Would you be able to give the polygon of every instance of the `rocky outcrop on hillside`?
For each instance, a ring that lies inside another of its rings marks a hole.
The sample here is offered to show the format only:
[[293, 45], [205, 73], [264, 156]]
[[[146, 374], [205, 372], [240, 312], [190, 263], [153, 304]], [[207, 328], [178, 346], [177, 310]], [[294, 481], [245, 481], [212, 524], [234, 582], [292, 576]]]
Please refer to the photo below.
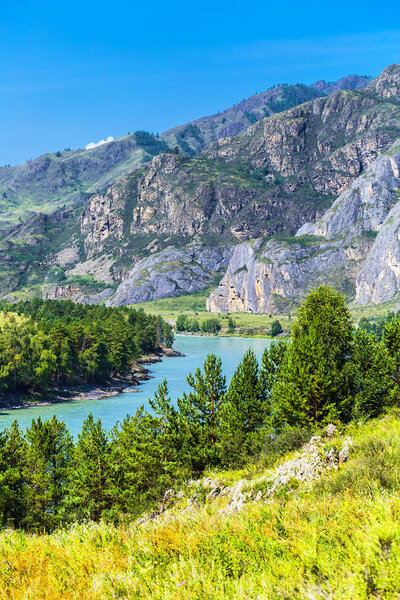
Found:
[[244, 132], [249, 126], [262, 119], [313, 99], [326, 95], [325, 91], [317, 86], [298, 85], [280, 85], [254, 95], [219, 113], [198, 119], [188, 124], [176, 127], [161, 135], [171, 146], [177, 145], [184, 154], [193, 156], [201, 152], [205, 147], [221, 138], [236, 136]]
[[0, 226], [5, 227], [17, 222], [19, 218], [25, 219], [33, 212], [52, 213], [56, 208], [64, 206], [82, 205], [94, 193], [100, 191], [104, 192], [119, 176], [140, 164], [149, 160], [156, 154], [168, 150], [167, 144], [160, 139], [144, 132], [138, 132], [89, 150], [81, 149], [72, 151], [68, 150], [43, 155], [22, 165], [10, 167], [0, 167]]
[[325, 98], [320, 98], [255, 124], [241, 136], [231, 139], [223, 139], [212, 145], [204, 152], [205, 156], [215, 159], [219, 158], [229, 163], [236, 160], [246, 161], [254, 168], [270, 169], [286, 179], [283, 185], [285, 190], [298, 200], [314, 192], [321, 195], [337, 195], [344, 191], [353, 180], [369, 167], [372, 160], [380, 153], [386, 151], [400, 135], [400, 108], [396, 90], [400, 90], [400, 65], [395, 65], [388, 68], [366, 88], [355, 92], [341, 91]]
[[[364, 90], [353, 92], [340, 91], [329, 97], [320, 98], [255, 124], [241, 136], [223, 139], [210, 146], [199, 157], [189, 158], [173, 154], [155, 156], [146, 170], [125, 176], [104, 194], [93, 196], [86, 205], [81, 222], [81, 230], [87, 256], [91, 258], [106, 250], [119, 257], [115, 267], [129, 273], [128, 257], [134, 265], [129, 284], [122, 283], [122, 293], [115, 296], [117, 302], [136, 301], [189, 291], [193, 286], [191, 280], [184, 284], [185, 277], [195, 275], [184, 261], [179, 263], [171, 282], [157, 281], [157, 266], [165, 262], [163, 253], [171, 244], [171, 240], [181, 248], [187, 247], [195, 241], [211, 246], [223, 243], [230, 245], [273, 235], [294, 235], [304, 223], [321, 219], [334, 196], [344, 191], [361, 173], [366, 172], [378, 154], [389, 148], [400, 131], [400, 108], [396, 96], [387, 94], [400, 79], [398, 68], [390, 68]], [[274, 310], [275, 297], [294, 297], [308, 277], [304, 267], [304, 239], [301, 245], [289, 244], [288, 248], [271, 240], [269, 247], [260, 241], [234, 253], [228, 273], [242, 282], [243, 290], [238, 292], [230, 288], [231, 298], [224, 309], [265, 311]], [[323, 251], [333, 280], [343, 278], [344, 285], [355, 277], [354, 264], [347, 265], [348, 255], [357, 255], [358, 249], [346, 251], [338, 244], [327, 251], [307, 242], [309, 255], [308, 268], [316, 280], [326, 272], [319, 257]], [[209, 303], [210, 310], [220, 309], [222, 300], [213, 295]], [[198, 285], [205, 288], [210, 282], [209, 277], [204, 278], [198, 273]], [[262, 257], [253, 268], [250, 255], [255, 252]], [[143, 279], [143, 269], [156, 273]], [[362, 253], [369, 249], [368, 240], [362, 243]], [[276, 271], [268, 262], [283, 265]], [[136, 291], [126, 293], [127, 286]], [[243, 252], [249, 254], [248, 259], [243, 259]], [[254, 277], [254, 285], [246, 285]]]
[[398, 239], [400, 204], [400, 143], [396, 143], [387, 154], [382, 155], [372, 162], [369, 171], [355, 180], [348, 190], [341, 194], [324, 216], [316, 222], [303, 225], [292, 239], [260, 239], [236, 247], [226, 273], [219, 286], [209, 297], [207, 305], [209, 311], [223, 311], [278, 312], [291, 307], [313, 287], [321, 283], [329, 283], [362, 304], [369, 301], [380, 302], [392, 298], [400, 288], [400, 255]]
[[[327, 476], [349, 460], [354, 452], [354, 441], [349, 437], [339, 439], [336, 426], [329, 424], [320, 435], [313, 436], [291, 459], [287, 460], [273, 469], [253, 479], [242, 479], [231, 485], [225, 485], [217, 478], [206, 477], [200, 480], [189, 480], [186, 485], [189, 490], [189, 498], [185, 492], [169, 489], [165, 492], [160, 509], [138, 520], [138, 524], [142, 525], [151, 521], [168, 520], [178, 520], [181, 516], [198, 511], [201, 502], [211, 505], [217, 502], [219, 506], [218, 517], [224, 517], [239, 512], [251, 502], [268, 502], [283, 488], [293, 491], [297, 489], [299, 485], [307, 486]], [[332, 446], [330, 450], [323, 449], [328, 441]]]
[[205, 248], [198, 245], [191, 245], [182, 250], [170, 248], [137, 263], [127, 277], [119, 286], [114, 296], [107, 301], [107, 305], [114, 306], [137, 303], [161, 298], [178, 296], [187, 293], [192, 293], [211, 286], [221, 268], [226, 267], [233, 248], [227, 246], [212, 248]]
[[[319, 85], [312, 86], [298, 85], [281, 85], [255, 95], [224, 111], [172, 129], [159, 136], [140, 131], [90, 149], [66, 150], [43, 155], [22, 165], [7, 167], [0, 167], [0, 228], [5, 229], [20, 218], [25, 220], [34, 212], [52, 213], [56, 208], [64, 205], [83, 204], [91, 194], [103, 192], [122, 174], [151, 160], [153, 156], [177, 147], [181, 154], [191, 156], [198, 154], [209, 144], [223, 137], [237, 135], [244, 132], [251, 124], [270, 115], [292, 107], [328, 93]], [[345, 79], [335, 83], [341, 89], [348, 89]]]
[[188, 124], [176, 127], [168, 131], [160, 136], [171, 146], [178, 146], [183, 154], [194, 155], [199, 153], [210, 144], [220, 139], [239, 135], [247, 130], [250, 125], [267, 117], [289, 109], [293, 107], [340, 90], [356, 90], [361, 89], [370, 83], [371, 78], [352, 75], [330, 83], [320, 81], [308, 86], [299, 84], [293, 85], [284, 84], [272, 87], [264, 92], [258, 93], [219, 113], [198, 119]]

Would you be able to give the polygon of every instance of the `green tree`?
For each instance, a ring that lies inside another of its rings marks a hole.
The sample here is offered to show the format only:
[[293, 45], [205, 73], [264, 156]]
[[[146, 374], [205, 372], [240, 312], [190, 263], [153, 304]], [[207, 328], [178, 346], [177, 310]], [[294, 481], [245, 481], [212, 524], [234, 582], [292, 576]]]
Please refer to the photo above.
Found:
[[383, 343], [389, 355], [393, 361], [394, 365], [394, 378], [398, 386], [400, 386], [400, 319], [394, 319], [386, 323], [383, 332]]
[[89, 415], [83, 424], [82, 430], [78, 437], [78, 441], [75, 447], [74, 458], [74, 464], [72, 472], [70, 490], [68, 497], [68, 505], [72, 512], [73, 518], [79, 520], [85, 518], [96, 521], [101, 518], [103, 511], [110, 508], [109, 486], [110, 464], [110, 444], [108, 436], [101, 423], [99, 417], [95, 422], [92, 414]]
[[377, 416], [394, 402], [397, 391], [394, 379], [395, 364], [382, 344], [378, 342], [375, 335], [365, 330], [360, 329], [356, 332], [351, 362], [350, 362], [347, 370], [350, 381], [351, 396], [349, 402], [355, 417], [373, 418]]
[[232, 318], [233, 317], [229, 317], [228, 322], [228, 328], [227, 332], [231, 334], [234, 333], [236, 326]]
[[26, 442], [20, 429], [17, 422], [15, 420], [10, 428], [0, 434], [0, 522], [4, 525], [17, 528], [22, 526], [25, 516], [24, 490], [26, 487], [25, 472], [26, 456]]
[[274, 337], [278, 335], [283, 332], [283, 329], [281, 323], [278, 321], [280, 320], [275, 320], [272, 322], [271, 329], [271, 336]]
[[157, 420], [156, 422], [157, 432], [157, 442], [159, 446], [160, 457], [165, 485], [170, 484], [177, 475], [177, 471], [180, 466], [181, 460], [179, 456], [180, 444], [180, 439], [178, 423], [178, 417], [176, 409], [173, 406], [168, 391], [167, 381], [164, 379], [162, 383], [158, 386], [153, 398], [149, 399], [149, 403]]
[[221, 412], [219, 434], [221, 457], [224, 464], [237, 465], [242, 464], [246, 459], [251, 442], [251, 435], [264, 424], [269, 414], [269, 405], [266, 401], [258, 374], [258, 364], [253, 350], [249, 349], [245, 354], [242, 361], [237, 368], [231, 380]]
[[43, 529], [50, 530], [55, 528], [65, 517], [63, 504], [66, 491], [68, 489], [71, 463], [73, 450], [73, 441], [64, 422], [59, 422], [53, 414], [52, 419], [43, 422], [40, 417], [32, 422], [31, 427], [27, 430], [26, 437], [28, 443], [25, 464], [25, 479], [27, 483], [24, 493], [26, 507], [25, 524], [27, 528], [32, 530]]
[[200, 471], [208, 464], [214, 464], [217, 460], [217, 450], [216, 445], [220, 414], [226, 391], [226, 379], [222, 371], [221, 359], [212, 353], [207, 356], [202, 371], [198, 368], [193, 376], [190, 372], [186, 380], [192, 389], [189, 394], [185, 394], [178, 401], [180, 416], [183, 421], [182, 430], [186, 429], [186, 439], [182, 446], [190, 457], [194, 471]]
[[218, 319], [216, 318], [210, 318], [202, 322], [201, 327], [201, 331], [205, 332], [206, 333], [211, 333], [216, 334], [221, 329], [221, 325]]
[[283, 341], [278, 341], [271, 344], [269, 348], [265, 348], [262, 358], [260, 373], [259, 375], [261, 390], [266, 408], [267, 412], [270, 413], [271, 409], [271, 399], [273, 387], [279, 376], [279, 371], [284, 359], [285, 353], [288, 347], [288, 343]]
[[151, 506], [159, 499], [163, 492], [166, 479], [163, 468], [166, 463], [163, 463], [163, 457], [167, 461], [168, 457], [163, 453], [158, 435], [159, 420], [154, 416], [149, 414], [141, 406], [133, 417], [128, 415], [119, 427], [114, 427], [112, 434], [110, 465], [109, 487], [108, 491], [109, 503], [106, 513], [114, 520], [120, 520], [122, 513], [132, 518], [143, 512], [144, 507]]
[[182, 314], [179, 314], [177, 318], [175, 327], [177, 332], [184, 331], [186, 331], [188, 326], [187, 320], [187, 316]]
[[192, 332], [196, 332], [200, 331], [200, 327], [199, 322], [197, 319], [192, 319], [190, 322], [190, 331]]
[[296, 321], [292, 329], [292, 341], [286, 350], [284, 360], [280, 368], [279, 377], [272, 389], [272, 410], [275, 426], [282, 427], [286, 424], [300, 426], [319, 423], [338, 418], [345, 414], [347, 391], [343, 368], [350, 355], [352, 335], [352, 324], [350, 314], [345, 305], [344, 297], [327, 286], [321, 286], [310, 292], [298, 310]]

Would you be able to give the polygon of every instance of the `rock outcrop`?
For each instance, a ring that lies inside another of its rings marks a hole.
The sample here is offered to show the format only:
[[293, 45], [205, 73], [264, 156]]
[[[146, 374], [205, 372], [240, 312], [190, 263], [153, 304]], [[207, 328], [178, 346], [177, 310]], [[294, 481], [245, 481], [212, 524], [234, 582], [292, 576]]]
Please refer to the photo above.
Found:
[[219, 247], [212, 249], [194, 245], [182, 250], [171, 248], [138, 262], [126, 278], [118, 287], [114, 295], [107, 300], [106, 304], [112, 306], [137, 303], [161, 298], [178, 296], [187, 293], [192, 293], [211, 286], [219, 270], [228, 264], [231, 248], [227, 246]]
[[[226, 486], [217, 478], [213, 479], [206, 477], [201, 480], [191, 480], [186, 484], [190, 491], [188, 499], [183, 492], [169, 489], [165, 493], [159, 510], [155, 511], [139, 520], [137, 524], [141, 524], [162, 519], [169, 520], [177, 520], [182, 515], [195, 512], [200, 504], [205, 502], [209, 504], [222, 500], [219, 515], [225, 517], [240, 511], [250, 502], [268, 502], [280, 491], [285, 488], [290, 491], [295, 491], [299, 485], [309, 485], [332, 472], [348, 461], [352, 453], [354, 444], [351, 438], [347, 437], [342, 441], [336, 437], [337, 431], [335, 425], [328, 425], [323, 435], [314, 436], [297, 452], [293, 458], [282, 463], [272, 470], [254, 479], [241, 479], [233, 485]], [[333, 445], [329, 450], [324, 450], [327, 437]]]
[[370, 301], [379, 302], [393, 298], [400, 288], [400, 249], [398, 236], [400, 225], [400, 142], [396, 142], [391, 149], [371, 163], [369, 170], [353, 182], [349, 188], [341, 194], [324, 216], [316, 222], [303, 225], [292, 239], [259, 239], [236, 247], [226, 273], [219, 286], [209, 297], [207, 305], [209, 311], [228, 311], [243, 310], [253, 312], [279, 312], [304, 296], [309, 289], [320, 283], [328, 283], [354, 297], [357, 302], [364, 303]]

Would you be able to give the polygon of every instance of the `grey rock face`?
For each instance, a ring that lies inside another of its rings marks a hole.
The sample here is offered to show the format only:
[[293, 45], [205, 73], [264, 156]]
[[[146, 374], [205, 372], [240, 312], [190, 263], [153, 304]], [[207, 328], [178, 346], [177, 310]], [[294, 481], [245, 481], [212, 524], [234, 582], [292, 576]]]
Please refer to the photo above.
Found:
[[211, 285], [218, 270], [227, 265], [232, 251], [230, 247], [207, 249], [195, 245], [182, 250], [174, 249], [167, 249], [137, 263], [128, 276], [119, 286], [114, 296], [106, 302], [111, 306], [118, 306], [124, 304], [130, 304], [162, 298], [178, 296], [184, 293], [194, 292], [205, 288]]
[[207, 307], [209, 311], [280, 312], [284, 301], [299, 301], [309, 289], [321, 283], [328, 283], [339, 289], [354, 295], [357, 302], [364, 303], [370, 301], [380, 302], [392, 298], [400, 288], [400, 178], [400, 143], [396, 142], [389, 151], [372, 162], [368, 171], [353, 182], [349, 189], [342, 193], [321, 219], [314, 223], [307, 223], [300, 228], [293, 239], [285, 241], [262, 239], [236, 246], [226, 273], [219, 286], [209, 297]]
[[400, 202], [390, 211], [387, 218], [383, 224], [369, 253], [360, 272], [358, 273], [356, 281], [356, 302], [363, 304], [370, 302], [378, 303], [390, 300], [396, 296], [400, 288]]

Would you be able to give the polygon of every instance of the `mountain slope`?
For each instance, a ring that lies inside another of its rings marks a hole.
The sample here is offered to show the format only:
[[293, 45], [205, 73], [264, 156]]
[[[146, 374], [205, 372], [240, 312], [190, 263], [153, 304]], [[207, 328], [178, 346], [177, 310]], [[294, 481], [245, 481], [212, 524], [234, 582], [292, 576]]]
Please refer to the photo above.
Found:
[[[228, 135], [236, 135], [243, 132], [253, 123], [267, 116], [327, 93], [322, 88], [298, 84], [293, 86], [283, 85], [253, 96], [220, 114], [215, 114], [175, 128], [165, 133], [160, 137], [141, 131], [126, 136], [93, 149], [57, 152], [43, 155], [22, 165], [10, 167], [0, 167], [0, 229], [26, 219], [33, 212], [50, 212], [64, 205], [83, 204], [90, 194], [104, 191], [122, 174], [139, 165], [148, 162], [153, 156], [177, 147], [182, 154], [192, 156], [197, 154], [210, 143]], [[342, 86], [348, 85], [344, 79], [336, 84]]]
[[[350, 426], [334, 438], [320, 437], [320, 456], [312, 456], [310, 462], [318, 465], [346, 443], [353, 443], [349, 459], [321, 474], [318, 482], [307, 481], [306, 473], [291, 479], [289, 471], [276, 496], [264, 497], [273, 469], [253, 464], [240, 471], [216, 472], [180, 494], [171, 489], [165, 500], [170, 504], [158, 518], [144, 519], [120, 526], [91, 522], [58, 530], [51, 534], [28, 534], [7, 527], [0, 532], [0, 548], [3, 558], [3, 567], [0, 572], [0, 599], [30, 597], [57, 600], [120, 598], [167, 600], [214, 600], [237, 598], [268, 600], [273, 598], [366, 600], [373, 598], [397, 600], [400, 574], [399, 418], [395, 413], [366, 423]], [[297, 452], [282, 457], [281, 471], [291, 462], [303, 466]], [[230, 514], [225, 513], [233, 490], [237, 490], [235, 507], [232, 502]]]
[[[257, 253], [264, 243], [263, 238], [276, 235], [293, 236], [304, 223], [320, 220], [337, 197], [361, 174], [366, 172], [379, 154], [388, 150], [400, 134], [400, 66], [392, 65], [364, 89], [353, 91], [337, 91], [332, 96], [317, 98], [299, 106], [256, 122], [240, 135], [219, 140], [194, 157], [165, 153], [155, 156], [148, 165], [142, 165], [122, 176], [104, 193], [96, 194], [87, 201], [81, 214], [80, 229], [73, 239], [58, 244], [55, 236], [47, 245], [48, 250], [45, 259], [38, 259], [26, 269], [23, 285], [4, 279], [2, 294], [28, 292], [33, 280], [39, 285], [46, 283], [43, 293], [50, 296], [81, 296], [86, 292], [84, 278], [90, 276], [97, 281], [109, 304], [118, 304], [165, 297], [208, 287], [222, 276], [236, 245], [254, 239], [262, 239], [254, 244]], [[17, 269], [26, 244], [32, 243], [27, 228], [17, 245], [12, 238], [22, 229], [2, 238]], [[32, 239], [48, 239], [46, 232], [36, 233]], [[54, 282], [54, 269], [60, 269]]]
[[280, 312], [291, 308], [312, 288], [321, 283], [328, 283], [358, 302], [376, 301], [381, 302], [392, 298], [400, 287], [398, 231], [400, 227], [400, 139], [389, 151], [372, 162], [368, 171], [355, 180], [347, 190], [341, 194], [319, 221], [303, 225], [292, 238], [280, 239], [263, 238], [236, 247], [226, 272], [219, 286], [209, 297], [207, 305], [209, 311], [228, 311], [243, 310], [253, 312]]

